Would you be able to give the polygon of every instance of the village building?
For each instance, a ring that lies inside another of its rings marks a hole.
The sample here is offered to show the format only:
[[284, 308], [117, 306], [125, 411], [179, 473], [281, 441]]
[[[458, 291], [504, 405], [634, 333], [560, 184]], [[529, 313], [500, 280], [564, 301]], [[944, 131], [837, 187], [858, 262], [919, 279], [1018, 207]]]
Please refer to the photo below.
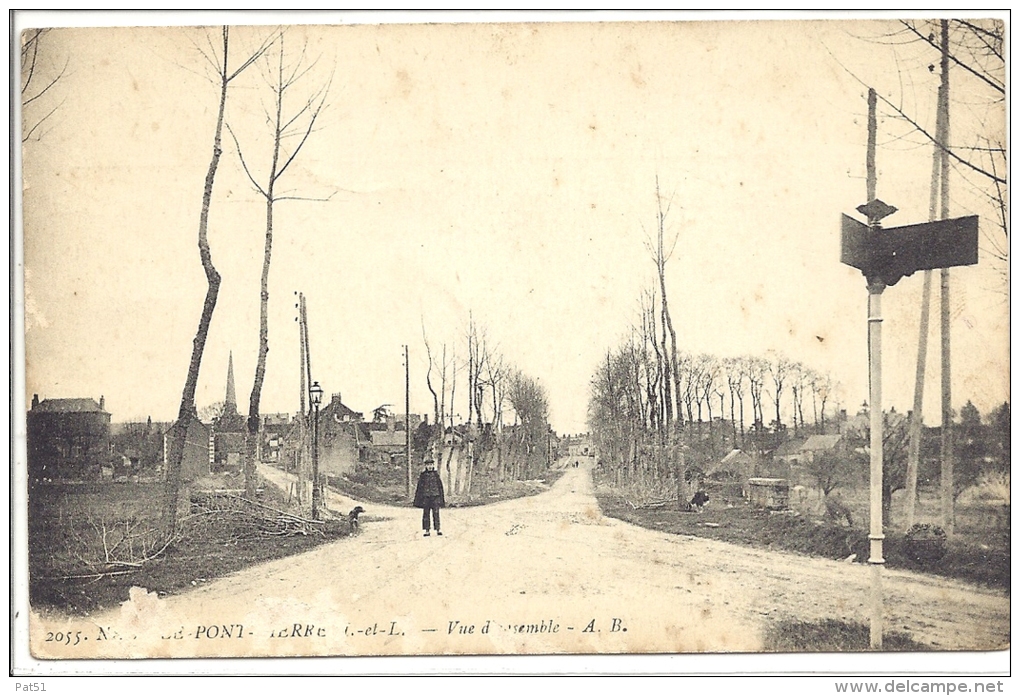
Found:
[[272, 414], [262, 414], [261, 419], [261, 433], [258, 457], [260, 462], [264, 462], [276, 465], [280, 462], [282, 444], [284, 439], [293, 426], [293, 419], [289, 413], [274, 413]]
[[595, 447], [587, 437], [581, 437], [579, 438], [570, 438], [567, 445], [568, 455], [571, 457], [584, 457], [595, 456]]
[[[340, 393], [334, 393], [330, 402], [319, 410], [318, 458], [320, 475], [324, 477], [341, 475], [353, 472], [365, 449], [371, 447], [371, 436], [363, 420], [363, 413], [355, 411], [342, 403]], [[297, 471], [299, 467], [303, 472], [310, 472], [312, 432], [310, 427], [304, 425], [300, 417], [293, 419], [289, 427], [279, 435], [279, 446], [277, 451], [275, 465], [287, 471]]]
[[319, 410], [319, 471], [322, 476], [337, 476], [353, 472], [362, 455], [362, 448], [370, 446], [370, 437], [363, 421], [363, 413], [355, 411], [342, 403], [340, 393], [333, 393], [329, 404]]
[[207, 475], [211, 473], [214, 450], [210, 426], [204, 424], [196, 417], [186, 419], [186, 425], [182, 425], [182, 421], [175, 422], [164, 434], [163, 461], [163, 469], [164, 475], [167, 470], [173, 439], [179, 432], [182, 427], [186, 428], [181, 468], [181, 481], [190, 482]]
[[30, 480], [71, 480], [82, 481], [97, 480], [101, 477], [103, 468], [110, 463], [110, 432], [111, 414], [105, 410], [105, 399], [101, 396], [98, 403], [93, 398], [67, 398], [39, 400], [38, 395], [34, 395], [27, 416], [28, 473]]
[[707, 479], [719, 481], [736, 481], [743, 482], [754, 476], [755, 470], [755, 459], [739, 449], [732, 449], [725, 457], [707, 467], [705, 473]]
[[213, 471], [230, 471], [236, 473], [241, 471], [245, 444], [245, 418], [238, 412], [236, 398], [232, 354], [229, 353], [227, 379], [223, 412], [214, 419], [212, 424], [214, 448]]
[[147, 477], [156, 477], [161, 473], [164, 455], [164, 436], [172, 423], [154, 422], [150, 417], [145, 421], [131, 421], [111, 424], [111, 448], [113, 452], [109, 474], [114, 480], [122, 480], [126, 478]]

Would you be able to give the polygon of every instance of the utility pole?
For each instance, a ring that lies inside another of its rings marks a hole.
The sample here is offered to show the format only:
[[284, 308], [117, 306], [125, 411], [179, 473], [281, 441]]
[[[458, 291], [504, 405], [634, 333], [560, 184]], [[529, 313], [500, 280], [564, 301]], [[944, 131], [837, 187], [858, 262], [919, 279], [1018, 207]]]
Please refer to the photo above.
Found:
[[303, 419], [305, 413], [305, 399], [307, 386], [305, 380], [306, 352], [305, 336], [303, 316], [304, 298], [303, 293], [295, 292], [298, 297], [298, 302], [295, 306], [297, 313], [295, 320], [299, 325], [300, 361], [300, 413]]
[[295, 320], [299, 325], [300, 363], [299, 369], [300, 379], [300, 408], [298, 418], [298, 447], [296, 451], [295, 464], [297, 480], [296, 487], [296, 498], [299, 506], [303, 504], [304, 498], [304, 473], [306, 444], [308, 435], [307, 431], [306, 398], [307, 389], [306, 378], [306, 370], [307, 350], [303, 315], [304, 301], [303, 293], [295, 292], [299, 299], [295, 306], [297, 313]]
[[312, 459], [312, 511], [311, 516], [313, 520], [319, 520], [319, 510], [322, 504], [322, 490], [319, 478], [319, 459], [318, 455], [319, 435], [319, 409], [323, 391], [316, 380], [309, 389], [310, 400], [313, 410], [313, 436]]
[[[944, 266], [940, 271], [941, 277], [940, 307], [941, 321], [941, 397], [942, 417], [941, 440], [941, 476], [943, 527], [948, 537], [953, 537], [955, 527], [952, 423], [950, 349], [950, 269]], [[949, 211], [949, 156], [948, 149], [950, 128], [949, 123], [949, 55], [948, 20], [942, 19], [941, 24], [941, 81], [939, 109], [943, 122], [943, 138], [941, 152], [941, 218], [947, 220]]]
[[410, 428], [409, 375], [409, 366], [408, 347], [405, 343], [404, 348], [405, 378], [405, 447], [406, 479], [405, 496], [410, 499], [411, 495], [412, 479], [411, 441]]
[[[311, 395], [312, 382], [310, 364], [310, 347], [308, 329], [307, 307], [305, 297], [302, 292], [300, 296], [300, 309], [302, 334], [303, 356], [304, 361], [302, 382], [309, 385], [309, 394]], [[317, 485], [317, 474], [313, 474], [312, 481], [312, 499], [315, 497], [314, 490]], [[311, 435], [313, 441], [317, 433], [318, 421], [316, 416]], [[312, 452], [313, 469], [318, 452]], [[312, 403], [309, 403], [309, 413], [304, 418], [311, 418]], [[303, 452], [307, 440], [305, 439], [302, 446]], [[300, 482], [303, 488], [303, 477]], [[306, 429], [305, 435], [307, 439], [308, 433]]]
[[[913, 405], [911, 414], [905, 489], [905, 514], [904, 529], [909, 530], [914, 523], [917, 494], [917, 481], [920, 453], [920, 444], [923, 425], [923, 398], [926, 366], [932, 279], [932, 270], [924, 271], [919, 333], [918, 352]], [[936, 142], [933, 147], [933, 153], [929, 208], [929, 221], [936, 221], [938, 213], [939, 182], [941, 176], [942, 156], [940, 144], [945, 142], [943, 130], [945, 126], [942, 108], [942, 87], [940, 86], [938, 94], [936, 133]]]

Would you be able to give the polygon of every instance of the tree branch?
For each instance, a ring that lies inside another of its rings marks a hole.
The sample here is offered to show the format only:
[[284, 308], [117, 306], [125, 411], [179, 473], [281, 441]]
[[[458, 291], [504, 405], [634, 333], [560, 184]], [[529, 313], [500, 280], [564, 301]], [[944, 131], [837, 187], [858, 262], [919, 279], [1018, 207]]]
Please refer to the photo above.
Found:
[[903, 110], [896, 106], [888, 99], [879, 93], [878, 98], [880, 99], [897, 113], [900, 117], [906, 121], [933, 143], [941, 150], [945, 152], [961, 164], [990, 179], [995, 182], [1006, 184], [1006, 180], [993, 173], [987, 171], [963, 158], [953, 151], [953, 149], [941, 143], [916, 121], [906, 114]]
[[243, 152], [238, 140], [231, 127], [228, 123], [227, 125], [227, 129], [233, 139], [243, 168], [250, 181], [258, 193], [268, 199], [269, 195], [259, 184], [250, 171], [243, 156]]
[[36, 122], [34, 126], [22, 137], [22, 142], [26, 142], [31, 139], [32, 134], [48, 119], [64, 104], [63, 100], [55, 106], [44, 116]]
[[[964, 20], [955, 20], [961, 25], [971, 30], [974, 34], [997, 59], [1004, 61], [1004, 57], [1001, 51], [1002, 36]], [[990, 37], [998, 42], [998, 46], [993, 45], [984, 37]]]
[[[947, 57], [956, 64], [987, 84], [1000, 93], [1005, 95], [1005, 89], [1004, 85], [999, 84], [986, 75], [982, 74], [970, 66], [959, 60], [954, 54], [949, 53]], [[901, 23], [910, 31], [923, 41], [941, 53], [941, 47], [931, 38], [923, 34], [905, 20], [901, 20]]]
[[304, 134], [292, 153], [282, 166], [278, 170], [274, 176], [274, 180], [279, 179], [294, 160], [304, 145], [311, 133], [318, 117], [325, 104], [331, 82], [331, 77], [330, 81], [322, 91], [318, 104], [311, 116]]
[[228, 83], [238, 76], [259, 59], [276, 41], [283, 33], [283, 29], [277, 29], [274, 33], [267, 38], [254, 53], [249, 56], [244, 63], [228, 76], [224, 74], [225, 78]]
[[274, 201], [299, 201], [322, 202], [327, 202], [332, 199], [336, 192], [334, 191], [324, 198], [295, 196], [275, 196]]

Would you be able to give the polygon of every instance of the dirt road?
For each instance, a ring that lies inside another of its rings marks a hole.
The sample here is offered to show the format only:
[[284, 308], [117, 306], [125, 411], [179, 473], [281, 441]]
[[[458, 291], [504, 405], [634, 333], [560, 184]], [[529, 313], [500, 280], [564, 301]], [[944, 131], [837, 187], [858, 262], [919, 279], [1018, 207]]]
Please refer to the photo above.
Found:
[[[839, 618], [867, 622], [869, 569], [861, 565], [739, 547], [710, 540], [664, 534], [600, 516], [593, 493], [589, 470], [571, 467], [551, 490], [541, 495], [482, 507], [443, 510], [443, 537], [422, 537], [419, 510], [363, 504], [367, 511], [360, 536], [246, 570], [177, 596], [163, 598], [138, 590], [120, 610], [87, 619], [34, 619], [32, 650], [37, 656], [212, 656], [653, 652], [740, 652], [761, 650], [763, 629], [773, 620]], [[944, 650], [987, 650], [1005, 647], [1009, 638], [1009, 597], [1004, 593], [908, 572], [886, 571], [886, 630], [908, 632], [914, 639]], [[71, 646], [44, 640], [47, 631], [80, 631], [88, 640]], [[329, 506], [346, 511], [357, 502], [330, 494]], [[265, 475], [282, 480], [285, 474], [271, 469]]]

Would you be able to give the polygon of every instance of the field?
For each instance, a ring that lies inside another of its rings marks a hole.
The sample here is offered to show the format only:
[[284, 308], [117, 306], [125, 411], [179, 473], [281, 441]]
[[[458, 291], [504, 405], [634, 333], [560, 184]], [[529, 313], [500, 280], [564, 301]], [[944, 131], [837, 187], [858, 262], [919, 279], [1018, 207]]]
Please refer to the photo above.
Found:
[[[854, 562], [865, 563], [869, 553], [866, 494], [845, 495], [854, 513], [855, 526], [851, 527], [826, 520], [818, 509], [808, 501], [801, 511], [770, 512], [746, 505], [741, 498], [721, 489], [711, 493], [712, 500], [702, 513], [676, 511], [675, 501], [661, 506], [636, 506], [617, 490], [602, 485], [595, 491], [603, 514], [645, 527], [671, 533], [710, 538], [758, 548], [789, 551], [840, 560], [852, 557]], [[920, 563], [910, 556], [902, 532], [886, 530], [884, 554], [888, 567], [906, 569], [966, 580], [997, 588], [1010, 589], [1009, 527], [1002, 525], [996, 507], [973, 500], [957, 507], [957, 534], [949, 541], [946, 556], [935, 562]], [[934, 522], [936, 500], [931, 492], [924, 492], [917, 517], [917, 522]]]
[[[180, 537], [166, 548], [158, 530], [162, 484], [129, 482], [76, 485], [36, 485], [29, 491], [29, 541], [30, 605], [35, 609], [57, 609], [82, 616], [127, 601], [130, 587], [139, 586], [163, 595], [175, 593], [256, 564], [302, 552], [347, 535], [346, 523], [337, 523], [323, 533], [267, 535], [252, 527], [250, 518], [237, 514], [191, 513], [187, 505], [187, 494], [182, 495]], [[257, 502], [281, 511], [287, 506], [283, 494], [267, 484]]]

